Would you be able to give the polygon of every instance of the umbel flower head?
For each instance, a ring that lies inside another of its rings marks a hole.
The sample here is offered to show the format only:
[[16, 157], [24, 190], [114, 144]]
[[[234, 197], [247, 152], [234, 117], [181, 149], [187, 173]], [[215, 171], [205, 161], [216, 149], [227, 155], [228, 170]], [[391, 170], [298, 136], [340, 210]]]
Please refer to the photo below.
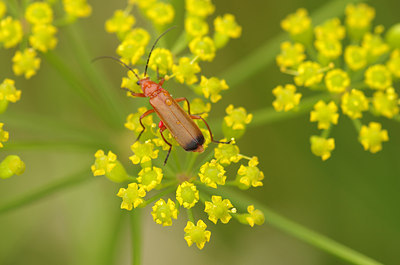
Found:
[[[364, 3], [346, 5], [344, 20], [329, 18], [312, 29], [312, 21], [305, 9], [299, 9], [294, 13], [289, 15], [282, 21], [281, 25], [284, 30], [290, 33], [291, 41], [284, 41], [281, 45], [281, 52], [276, 56], [276, 61], [282, 72], [293, 76], [293, 84], [279, 85], [271, 91], [276, 98], [272, 104], [276, 111], [288, 111], [310, 110], [310, 118], [310, 122], [315, 122], [321, 134], [310, 136], [311, 152], [327, 161], [335, 147], [335, 139], [330, 136], [332, 127], [338, 125], [341, 114], [352, 121], [359, 136], [358, 139], [364, 148], [374, 153], [382, 150], [382, 143], [389, 140], [387, 131], [383, 129], [380, 123], [374, 121], [365, 126], [363, 120], [375, 120], [382, 117], [396, 121], [400, 120], [399, 109], [398, 88], [396, 82], [400, 75], [400, 47], [397, 40], [400, 39], [399, 32], [390, 28], [385, 39], [383, 26], [379, 25], [374, 28], [375, 9]], [[311, 104], [301, 104], [302, 94], [305, 90], [311, 90], [315, 93], [313, 109], [310, 109]]]
[[[258, 160], [241, 154], [235, 140], [243, 136], [247, 126], [252, 120], [252, 114], [247, 112], [244, 107], [230, 105], [226, 107], [226, 116], [220, 120], [225, 138], [217, 146], [210, 142], [215, 136], [206, 120], [211, 114], [212, 104], [219, 102], [229, 88], [229, 84], [224, 80], [216, 76], [206, 76], [202, 74], [203, 65], [213, 61], [217, 54], [232, 39], [240, 37], [242, 29], [233, 14], [216, 15], [213, 21], [206, 18], [214, 13], [215, 8], [211, 0], [185, 0], [186, 13], [184, 30], [171, 49], [165, 46], [164, 38], [153, 48], [150, 59], [146, 57], [156, 38], [168, 29], [175, 15], [174, 6], [168, 2], [158, 1], [129, 0], [126, 8], [110, 13], [111, 18], [104, 23], [106, 31], [115, 35], [119, 42], [115, 49], [121, 61], [133, 68], [122, 80], [121, 85], [131, 97], [143, 92], [138, 79], [145, 78], [138, 65], [148, 62], [147, 73], [152, 81], [157, 75], [172, 87], [174, 81], [192, 91], [197, 95], [189, 101], [184, 98], [176, 98], [177, 103], [182, 102], [182, 109], [190, 114], [206, 140], [201, 146], [206, 154], [175, 152], [181, 147], [177, 142], [181, 134], [172, 135], [167, 128], [180, 125], [180, 121], [173, 125], [167, 120], [158, 121], [158, 117], [151, 114], [153, 109], [142, 106], [128, 116], [124, 125], [132, 134], [131, 154], [129, 158], [132, 170], [125, 168], [113, 152], [97, 151], [92, 169], [94, 175], [103, 175], [115, 182], [124, 182], [117, 195], [122, 199], [121, 209], [135, 211], [150, 204], [152, 208], [151, 214], [155, 222], [163, 226], [171, 226], [177, 218], [182, 216], [181, 212], [186, 212], [182, 218], [187, 218], [184, 237], [189, 246], [195, 245], [201, 250], [210, 240], [211, 232], [207, 230], [207, 220], [201, 220], [197, 210], [201, 209], [206, 213], [211, 224], [226, 224], [232, 219], [249, 218], [244, 224], [262, 224], [263, 215], [260, 210], [250, 212], [245, 208], [235, 208], [229, 198], [223, 198], [217, 194], [219, 186], [227, 185], [242, 189], [262, 187], [264, 175], [258, 165]], [[159, 33], [155, 34], [144, 28], [135, 27], [138, 19], [132, 11], [137, 8]], [[239, 174], [228, 174], [226, 169], [232, 166]], [[241, 159], [250, 161], [246, 167], [240, 163]], [[165, 101], [165, 105], [171, 105], [173, 101]], [[196, 161], [199, 155], [204, 162]], [[181, 53], [185, 48], [187, 53]]]

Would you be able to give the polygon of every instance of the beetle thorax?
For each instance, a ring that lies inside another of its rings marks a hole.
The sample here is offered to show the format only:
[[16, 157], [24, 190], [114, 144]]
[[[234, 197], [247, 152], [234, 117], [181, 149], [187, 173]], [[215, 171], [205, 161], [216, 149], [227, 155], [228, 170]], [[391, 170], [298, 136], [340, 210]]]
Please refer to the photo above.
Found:
[[146, 97], [150, 97], [158, 91], [161, 91], [161, 86], [153, 81], [151, 81], [148, 77], [141, 80], [140, 81], [140, 85], [143, 92]]

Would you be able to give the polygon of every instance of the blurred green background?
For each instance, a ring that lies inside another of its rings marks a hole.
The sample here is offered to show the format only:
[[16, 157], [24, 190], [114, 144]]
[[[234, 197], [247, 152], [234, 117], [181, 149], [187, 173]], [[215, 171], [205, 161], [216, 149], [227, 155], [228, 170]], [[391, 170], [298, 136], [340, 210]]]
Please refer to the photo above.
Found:
[[[316, 125], [310, 123], [308, 114], [299, 117], [249, 129], [239, 144], [242, 154], [258, 156], [265, 175], [264, 187], [246, 191], [252, 196], [288, 218], [342, 243], [385, 264], [400, 264], [399, 248], [400, 244], [400, 161], [399, 156], [400, 126], [397, 122], [378, 119], [389, 132], [390, 141], [383, 146], [383, 151], [373, 155], [363, 150], [352, 123], [342, 115], [332, 131], [336, 146], [331, 158], [324, 162], [310, 152], [309, 137], [317, 132]], [[0, 216], [0, 264], [131, 264], [130, 232], [127, 212], [120, 213], [120, 199], [115, 195], [119, 187], [106, 179], [90, 177], [87, 181], [46, 198], [36, 203]], [[277, 265], [348, 264], [268, 225], [251, 228], [232, 221], [227, 225], [209, 226], [212, 233], [211, 241], [201, 252], [195, 247], [188, 248], [183, 236], [184, 218], [180, 218], [172, 227], [164, 228], [154, 223], [148, 206], [143, 215], [143, 264], [272, 264]], [[22, 90], [22, 100], [16, 104], [12, 104], [3, 116], [22, 117], [34, 125], [49, 120], [76, 124], [78, 128], [91, 128], [103, 133], [121, 148], [116, 151], [122, 161], [127, 164], [133, 136], [122, 129], [120, 134], [113, 135], [111, 130], [103, 127], [48, 63], [42, 58], [41, 70], [28, 81], [15, 77], [17, 88]], [[305, 7], [311, 13], [323, 5], [324, 1], [306, 0], [299, 1], [213, 0], [217, 10], [213, 16], [232, 12], [243, 27], [242, 38], [231, 41], [226, 48], [220, 50], [212, 63], [201, 63], [204, 76], [217, 76], [230, 66], [282, 31], [279, 23], [285, 16], [300, 7]], [[0, 204], [90, 166], [93, 162], [93, 154], [99, 147], [75, 150], [67, 147], [54, 149], [38, 148], [10, 151], [21, 156], [26, 163], [27, 169], [23, 175], [0, 181]], [[291, 81], [287, 75], [281, 74], [274, 63], [223, 95], [223, 99], [213, 107], [212, 117], [223, 117], [226, 105], [244, 106], [250, 113], [270, 105], [273, 100], [271, 91], [274, 87]], [[77, 25], [83, 33], [81, 40], [90, 50], [90, 58], [102, 55], [114, 55], [118, 40], [104, 31], [104, 21], [112, 16], [114, 9], [125, 7], [125, 1], [91, 1], [93, 13], [89, 18], [80, 20]], [[106, 75], [116, 96], [120, 99], [122, 112], [126, 115], [146, 103], [141, 99], [133, 100], [125, 97], [119, 88], [121, 77], [127, 72], [117, 64], [103, 62], [92, 66]], [[61, 128], [56, 131], [22, 130], [15, 121], [4, 126], [10, 133], [10, 144], [14, 141], [45, 139], [62, 140], [72, 136]], [[375, 25], [382, 24], [387, 28], [391, 25], [400, 22], [398, 1], [369, 1], [376, 10]], [[80, 67], [69, 46], [68, 39], [61, 28], [56, 52], [62, 55], [68, 65], [81, 75]], [[14, 51], [0, 49], [0, 79], [13, 78], [10, 62]], [[174, 90], [175, 81], [164, 86], [175, 95], [186, 96], [184, 88]], [[99, 258], [106, 253], [117, 252], [115, 260], [109, 262]], [[179, 30], [166, 37], [169, 43], [179, 34]], [[110, 249], [110, 240], [116, 240], [116, 249]], [[42, 121], [35, 121], [30, 115], [44, 117]], [[136, 25], [145, 25], [144, 21], [138, 21]], [[119, 227], [119, 234], [115, 233], [115, 226]]]

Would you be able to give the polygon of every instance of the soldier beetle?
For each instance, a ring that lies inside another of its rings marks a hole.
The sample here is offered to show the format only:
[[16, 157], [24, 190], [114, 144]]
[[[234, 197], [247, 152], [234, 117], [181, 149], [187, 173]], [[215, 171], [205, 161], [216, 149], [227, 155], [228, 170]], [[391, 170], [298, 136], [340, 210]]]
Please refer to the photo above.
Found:
[[[149, 53], [146, 64], [144, 74], [144, 78], [140, 79], [137, 73], [129, 66], [117, 58], [110, 56], [103, 56], [95, 58], [94, 60], [106, 58], [115, 60], [131, 71], [136, 77], [138, 79], [137, 84], [141, 86], [142, 93], [136, 93], [127, 88], [122, 88], [130, 92], [133, 97], [148, 97], [150, 103], [153, 108], [147, 111], [140, 116], [139, 120], [142, 130], [135, 141], [138, 141], [145, 130], [145, 127], [142, 122], [143, 118], [155, 112], [160, 119], [159, 125], [160, 134], [167, 145], [169, 145], [169, 149], [166, 157], [164, 161], [164, 165], [166, 164], [172, 149], [172, 144], [165, 139], [163, 132], [167, 129], [176, 140], [180, 146], [184, 148], [184, 150], [194, 152], [203, 152], [205, 139], [200, 129], [192, 119], [199, 119], [204, 122], [210, 134], [211, 140], [212, 142], [229, 144], [231, 141], [226, 142], [214, 140], [211, 130], [207, 122], [199, 115], [192, 115], [190, 112], [190, 104], [187, 98], [183, 97], [174, 99], [162, 86], [165, 80], [164, 78], [159, 79], [157, 70], [157, 76], [160, 81], [158, 83], [151, 81], [147, 74], [148, 65], [152, 52], [160, 38], [175, 27], [173, 27], [163, 32], [155, 41]], [[188, 108], [188, 112], [185, 112], [178, 103], [178, 102], [186, 101]]]

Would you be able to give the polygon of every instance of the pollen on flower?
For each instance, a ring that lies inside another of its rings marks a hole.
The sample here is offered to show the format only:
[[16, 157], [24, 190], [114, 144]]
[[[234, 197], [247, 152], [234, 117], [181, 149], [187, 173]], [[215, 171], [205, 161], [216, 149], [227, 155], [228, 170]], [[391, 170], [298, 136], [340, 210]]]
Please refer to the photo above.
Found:
[[362, 91], [356, 89], [352, 89], [350, 93], [348, 92], [344, 93], [342, 97], [341, 104], [341, 106], [343, 113], [350, 117], [351, 119], [355, 119], [363, 117], [362, 116], [362, 112], [367, 111], [369, 107], [368, 104], [368, 100]]
[[239, 184], [239, 188], [246, 189], [250, 188], [252, 185], [252, 187], [256, 187], [263, 186], [262, 180], [264, 179], [264, 175], [262, 171], [261, 172], [257, 166], [259, 162], [257, 157], [253, 157], [248, 163], [248, 166], [241, 165], [237, 173], [237, 182], [241, 184]]
[[3, 143], [7, 141], [8, 141], [9, 137], [9, 132], [4, 130], [3, 128], [4, 124], [5, 123], [0, 123], [0, 148], [4, 147], [3, 146]]
[[337, 124], [338, 122], [339, 114], [337, 113], [338, 109], [337, 105], [332, 101], [327, 104], [324, 101], [320, 100], [314, 105], [314, 109], [315, 110], [311, 111], [310, 117], [310, 121], [313, 122], [318, 122], [318, 129], [327, 129], [329, 128], [331, 124]]
[[191, 208], [198, 202], [199, 198], [199, 192], [194, 184], [186, 181], [181, 184], [178, 187], [176, 191], [176, 198], [180, 205], [181, 205], [185, 208], [189, 209]]
[[217, 224], [218, 220], [225, 224], [229, 222], [229, 221], [232, 217], [230, 214], [233, 207], [232, 203], [227, 199], [222, 200], [222, 197], [213, 195], [211, 199], [211, 202], [207, 201], [205, 203], [205, 210], [204, 210], [208, 215], [209, 220], [213, 222], [215, 224]]
[[[239, 155], [239, 147], [233, 142], [230, 143], [232, 144], [218, 144], [218, 147], [214, 149], [214, 156], [216, 160], [220, 163], [225, 165], [229, 165], [233, 162], [234, 163], [236, 163], [243, 157]], [[221, 140], [224, 141], [225, 139]]]
[[92, 10], [91, 6], [87, 3], [87, 0], [63, 0], [64, 9], [70, 16], [75, 17], [86, 17], [90, 16]]
[[123, 188], [120, 188], [119, 193], [118, 191], [117, 196], [122, 198], [121, 209], [132, 210], [132, 208], [135, 208], [142, 204], [144, 201], [142, 198], [146, 196], [146, 192], [144, 188], [143, 187], [139, 187], [137, 183], [129, 183], [127, 189]]
[[392, 118], [399, 113], [399, 104], [398, 95], [395, 91], [393, 87], [391, 87], [387, 89], [386, 88], [385, 92], [381, 91], [377, 91], [377, 92], [373, 94], [373, 98], [372, 101], [374, 109], [377, 113], [384, 116], [388, 118]]
[[53, 20], [53, 11], [50, 6], [49, 3], [45, 2], [32, 2], [26, 9], [25, 13], [25, 17], [28, 22], [32, 24], [48, 24], [52, 22]]
[[129, 31], [134, 24], [135, 23], [135, 19], [131, 14], [127, 13], [122, 10], [116, 10], [114, 13], [113, 17], [106, 21], [105, 26], [106, 31], [110, 33], [119, 32], [119, 33], [123, 33]]
[[318, 63], [310, 61], [307, 61], [300, 64], [297, 71], [298, 74], [294, 77], [294, 80], [297, 86], [301, 86], [310, 87], [319, 83], [320, 83], [323, 77], [323, 73], [321, 71], [321, 67]]
[[310, 137], [311, 149], [312, 153], [317, 156], [322, 157], [320, 158], [324, 161], [331, 157], [331, 153], [335, 147], [335, 142], [333, 138], [326, 139], [326, 138], [314, 135]]
[[198, 16], [201, 17], [205, 17], [210, 15], [214, 12], [215, 8], [216, 7], [212, 4], [211, 0], [185, 0], [186, 4], [185, 6], [187, 11], [192, 15]]
[[0, 43], [3, 43], [5, 49], [6, 48], [10, 48], [15, 46], [19, 43], [20, 43], [23, 37], [23, 31], [21, 23], [19, 20], [15, 20], [11, 17], [6, 17], [0, 21]]
[[129, 158], [132, 162], [134, 164], [144, 163], [149, 161], [158, 157], [158, 154], [159, 150], [154, 150], [154, 144], [149, 141], [147, 141], [143, 144], [137, 141], [131, 147], [132, 152], [133, 151], [134, 155], [130, 156]]
[[366, 48], [354, 45], [350, 45], [346, 47], [344, 55], [344, 59], [347, 65], [351, 70], [356, 71], [363, 68], [367, 65], [367, 52]]
[[155, 71], [158, 69], [159, 73], [163, 75], [167, 74], [168, 70], [172, 69], [173, 61], [173, 57], [171, 51], [167, 49], [161, 48], [157, 48], [153, 50], [152, 55], [149, 62], [149, 67]]
[[295, 43], [293, 44], [287, 41], [284, 42], [280, 44], [281, 53], [277, 55], [276, 60], [278, 66], [286, 68], [287, 67], [294, 67], [298, 66], [301, 62], [303, 62], [306, 57], [305, 52], [304, 54], [305, 49], [303, 45], [299, 43]]
[[365, 150], [369, 150], [371, 153], [375, 153], [381, 150], [382, 148], [382, 142], [385, 142], [389, 140], [388, 134], [387, 130], [382, 130], [382, 127], [380, 123], [374, 122], [370, 122], [368, 126], [363, 125], [360, 130], [359, 139]]
[[290, 84], [286, 84], [284, 87], [280, 85], [274, 88], [272, 92], [275, 96], [276, 98], [273, 102], [273, 106], [276, 111], [288, 111], [292, 109], [300, 103], [300, 100], [302, 95], [300, 93], [296, 93], [296, 88], [294, 85]]
[[203, 18], [195, 16], [189, 16], [185, 18], [185, 29], [187, 33], [191, 36], [196, 37], [200, 37], [206, 35], [209, 31], [209, 27], [207, 23]]
[[51, 25], [43, 24], [38, 24], [33, 27], [32, 31], [32, 35], [29, 37], [29, 41], [33, 48], [34, 48], [42, 52], [46, 52], [49, 50], [54, 49], [57, 43], [57, 38], [54, 37], [57, 31], [57, 28]]
[[22, 53], [21, 51], [17, 51], [15, 55], [12, 59], [13, 63], [13, 70], [16, 75], [24, 75], [26, 79], [28, 79], [34, 75], [35, 75], [40, 66], [40, 62], [41, 62], [40, 58], [36, 58], [37, 54], [35, 50], [31, 48], [27, 48], [29, 49], [25, 49]]
[[332, 39], [327, 38], [323, 39], [320, 39], [315, 41], [315, 46], [318, 51], [323, 57], [331, 60], [334, 59], [338, 58], [342, 53], [342, 46], [340, 41], [335, 39]]
[[385, 65], [379, 64], [375, 64], [377, 65], [370, 66], [365, 72], [365, 83], [370, 87], [374, 89], [378, 89], [383, 90], [391, 86], [392, 84], [392, 79], [390, 71], [389, 71]]
[[140, 187], [142, 187], [148, 192], [156, 187], [157, 185], [161, 183], [163, 176], [162, 169], [157, 167], [145, 167], [138, 173], [139, 177], [137, 178], [137, 182], [138, 182]]
[[325, 79], [325, 83], [327, 88], [329, 92], [336, 93], [341, 93], [343, 92], [349, 87], [350, 83], [350, 79], [348, 73], [344, 71], [341, 69], [333, 69], [326, 74]]
[[223, 79], [221, 80], [215, 77], [207, 78], [201, 75], [201, 79], [200, 86], [203, 93], [204, 97], [209, 98], [210, 98], [211, 102], [215, 103], [221, 99], [222, 97], [220, 94], [221, 91], [226, 90], [229, 88], [225, 80]]
[[193, 54], [199, 57], [199, 59], [203, 60], [204, 61], [212, 61], [215, 56], [216, 50], [216, 48], [214, 42], [211, 38], [207, 36], [202, 36], [204, 37], [197, 37], [190, 42], [189, 44], [189, 48], [192, 54]]
[[191, 58], [185, 57], [181, 57], [179, 60], [179, 64], [177, 65], [174, 64], [172, 67], [172, 71], [175, 76], [176, 80], [180, 83], [185, 83], [189, 85], [196, 83], [198, 80], [196, 74], [200, 72], [202, 70], [201, 69], [197, 62], [192, 62]]
[[225, 14], [223, 17], [219, 16], [214, 20], [215, 31], [219, 33], [220, 34], [228, 36], [231, 38], [239, 38], [241, 34], [242, 29], [241, 26], [239, 26], [235, 20], [235, 19], [234, 15], [230, 14]]
[[7, 78], [3, 80], [3, 81], [0, 85], [0, 100], [6, 100], [13, 103], [17, 102], [20, 98], [21, 94], [21, 91], [16, 89], [14, 80], [12, 80]]
[[217, 160], [214, 159], [209, 162], [207, 162], [203, 165], [201, 166], [199, 174], [200, 180], [208, 186], [212, 187], [213, 188], [217, 188], [217, 184], [220, 185], [224, 185], [225, 183], [226, 178], [225, 174], [226, 172], [223, 167]]
[[170, 4], [165, 3], [161, 2], [156, 2], [158, 3], [152, 4], [147, 10], [146, 8], [146, 13], [147, 17], [153, 21], [155, 25], [163, 25], [171, 23], [174, 18], [175, 12], [173, 6]]
[[190, 221], [188, 221], [186, 227], [184, 228], [185, 236], [186, 237], [184, 237], [187, 242], [189, 247], [194, 243], [196, 244], [199, 249], [203, 249], [204, 246], [206, 242], [209, 242], [211, 236], [211, 232], [207, 230], [206, 231], [207, 226], [202, 220], [198, 220], [197, 224], [196, 225]]
[[171, 226], [172, 224], [172, 218], [177, 220], [178, 211], [175, 204], [172, 200], [168, 199], [166, 203], [163, 199], [159, 199], [152, 208], [153, 210], [151, 213], [153, 217], [153, 219], [157, 224], [161, 224], [163, 226]]

